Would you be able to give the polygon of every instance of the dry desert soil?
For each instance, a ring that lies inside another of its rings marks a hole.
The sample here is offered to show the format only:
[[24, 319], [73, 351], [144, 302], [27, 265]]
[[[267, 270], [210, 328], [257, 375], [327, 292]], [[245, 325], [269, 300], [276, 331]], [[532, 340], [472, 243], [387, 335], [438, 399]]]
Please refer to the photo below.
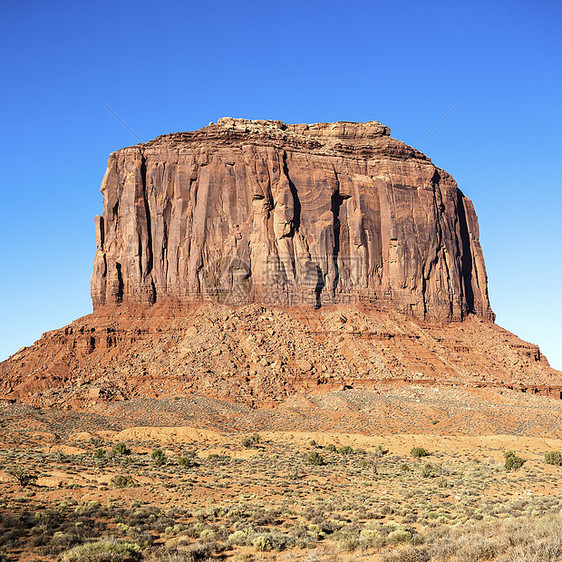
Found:
[[506, 562], [559, 560], [562, 555], [562, 465], [562, 441], [562, 401], [510, 391], [414, 386], [389, 386], [292, 397], [273, 409], [254, 409], [204, 397], [107, 403], [88, 413], [36, 408], [20, 404], [0, 404], [0, 560], [44, 561], [133, 560], [193, 561], [198, 560], [370, 560], [387, 562], [500, 560]]

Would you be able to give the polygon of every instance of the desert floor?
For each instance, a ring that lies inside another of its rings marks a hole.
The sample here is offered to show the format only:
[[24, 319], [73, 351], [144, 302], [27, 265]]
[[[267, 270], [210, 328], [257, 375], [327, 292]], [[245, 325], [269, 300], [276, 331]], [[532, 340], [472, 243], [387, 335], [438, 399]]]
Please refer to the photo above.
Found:
[[[239, 416], [218, 417], [218, 403], [207, 418], [199, 416], [199, 428], [186, 423], [168, 427], [170, 405], [152, 403], [154, 416], [161, 406], [160, 424], [143, 426], [109, 416], [114, 404], [98, 414], [39, 410], [17, 405], [1, 405], [0, 498], [0, 560], [276, 560], [377, 560], [388, 562], [435, 560], [475, 560], [531, 561], [558, 560], [562, 554], [562, 467], [545, 462], [545, 453], [562, 451], [562, 438], [557, 433], [557, 400], [528, 397], [527, 406], [511, 404], [510, 428], [521, 411], [529, 417], [533, 407], [554, 409], [551, 435], [533, 434], [531, 420], [519, 420], [520, 433], [493, 433], [478, 426], [441, 434], [437, 428], [448, 421], [443, 417], [427, 431], [422, 421], [418, 432], [377, 432], [357, 426], [363, 418], [351, 409], [338, 421], [331, 418], [317, 419], [321, 411], [311, 405], [308, 418], [303, 416], [303, 399], [315, 404], [319, 397], [301, 398], [293, 422], [294, 430], [265, 430], [263, 418], [278, 420], [270, 426], [290, 424], [290, 414], [239, 411]], [[525, 461], [519, 468], [505, 468], [508, 450]], [[428, 456], [414, 457], [413, 448], [424, 448]]]

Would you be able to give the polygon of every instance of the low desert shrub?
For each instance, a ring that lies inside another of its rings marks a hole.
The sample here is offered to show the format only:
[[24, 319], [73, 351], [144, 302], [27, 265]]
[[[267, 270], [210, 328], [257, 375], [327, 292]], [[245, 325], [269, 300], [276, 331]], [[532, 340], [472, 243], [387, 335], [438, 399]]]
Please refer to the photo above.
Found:
[[120, 441], [113, 449], [112, 453], [115, 455], [127, 456], [131, 454], [131, 450], [125, 443], [121, 442]]
[[397, 529], [392, 531], [387, 535], [386, 540], [388, 544], [396, 544], [405, 543], [409, 541], [413, 537], [409, 531], [402, 529]]
[[386, 537], [376, 529], [365, 528], [360, 532], [358, 546], [365, 548], [370, 548], [374, 547], [379, 548], [385, 545]]
[[422, 546], [414, 546], [408, 545], [408, 546], [393, 549], [380, 555], [380, 562], [429, 562], [431, 559], [426, 547]]
[[421, 476], [425, 478], [429, 478], [435, 476], [435, 469], [433, 465], [430, 463], [426, 463], [422, 468], [421, 472]]
[[243, 439], [242, 444], [244, 447], [248, 448], [252, 448], [257, 446], [261, 439], [259, 433], [255, 433], [251, 436], [247, 437]]
[[151, 456], [156, 466], [162, 466], [166, 464], [167, 460], [167, 458], [163, 451], [159, 448], [155, 448], [151, 455]]
[[544, 454], [544, 460], [546, 464], [549, 464], [558, 466], [562, 466], [562, 452], [556, 451], [549, 451]]
[[210, 540], [199, 541], [191, 545], [185, 554], [185, 558], [182, 559], [182, 562], [200, 562], [213, 559], [212, 556], [214, 552], [220, 551], [220, 546], [217, 542]]
[[307, 459], [307, 464], [318, 466], [324, 465], [326, 464], [323, 458], [318, 452], [314, 451], [312, 452], [311, 452]]
[[94, 458], [99, 459], [104, 459], [106, 454], [104, 449], [98, 448], [100, 449], [96, 449], [93, 454]]
[[196, 451], [189, 451], [178, 457], [178, 463], [180, 467], [186, 468], [190, 468], [196, 465]]
[[415, 446], [411, 449], [410, 454], [415, 458], [420, 458], [424, 457], [429, 456], [429, 454], [424, 448], [420, 447], [415, 447]]
[[504, 453], [505, 461], [505, 466], [504, 464], [506, 470], [517, 470], [521, 468], [526, 461], [526, 460], [522, 458], [517, 456], [513, 451], [508, 451]]
[[334, 539], [338, 541], [338, 549], [345, 552], [354, 552], [360, 545], [360, 541], [364, 544], [371, 542], [373, 538], [369, 532], [368, 534], [365, 530], [361, 530], [359, 526], [354, 524], [344, 526], [335, 533], [334, 534]]
[[341, 455], [342, 454], [346, 455], [353, 454], [354, 451], [352, 447], [348, 445], [344, 445], [346, 446], [342, 446], [338, 451]]
[[227, 537], [227, 544], [229, 545], [246, 546], [250, 546], [251, 542], [255, 535], [254, 529], [251, 527], [239, 530], [236, 530]]
[[325, 447], [327, 451], [331, 452], [335, 452], [336, 450], [336, 446], [332, 443], [328, 444]]
[[15, 478], [19, 485], [23, 488], [31, 486], [35, 484], [38, 478], [37, 474], [25, 469], [19, 468], [14, 468], [7, 470], [8, 474]]
[[108, 541], [98, 541], [77, 546], [63, 553], [60, 558], [61, 562], [116, 562], [134, 560], [139, 560], [142, 555], [142, 549], [137, 543]]
[[76, 534], [59, 531], [56, 531], [53, 535], [50, 540], [50, 546], [56, 548], [54, 549], [59, 549], [59, 553], [62, 550], [66, 550], [75, 545], [81, 542]]
[[283, 550], [286, 548], [295, 544], [295, 540], [293, 537], [277, 532], [260, 534], [253, 538], [251, 542], [255, 549], [262, 552], [274, 550], [279, 551]]
[[212, 556], [214, 552], [220, 550], [219, 545], [213, 541], [202, 541], [194, 543], [185, 550], [175, 547], [168, 549], [164, 547], [159, 547], [151, 550], [148, 555], [142, 558], [148, 562], [203, 562], [209, 560], [215, 560]]
[[528, 544], [521, 544], [508, 550], [504, 555], [497, 558], [497, 562], [555, 562], [560, 561], [560, 547], [556, 542], [548, 539], [544, 539]]
[[110, 482], [113, 488], [125, 488], [134, 486], [134, 481], [131, 476], [127, 475], [116, 474], [112, 477]]

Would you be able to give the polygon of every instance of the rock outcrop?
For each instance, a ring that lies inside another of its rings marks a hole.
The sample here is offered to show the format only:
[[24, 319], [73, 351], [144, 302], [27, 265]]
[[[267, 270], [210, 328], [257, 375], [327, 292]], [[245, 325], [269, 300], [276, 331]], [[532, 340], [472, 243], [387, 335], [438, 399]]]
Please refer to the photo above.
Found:
[[111, 155], [102, 185], [104, 212], [96, 221], [97, 247], [91, 289], [94, 311], [105, 305], [165, 302], [184, 304], [205, 300], [234, 305], [255, 302], [269, 305], [318, 306], [339, 303], [389, 307], [416, 318], [437, 321], [459, 321], [472, 314], [493, 321], [487, 293], [486, 271], [478, 238], [478, 223], [471, 201], [463, 195], [450, 175], [433, 165], [425, 155], [391, 137], [389, 129], [377, 122], [359, 123], [346, 122], [290, 125], [277, 121], [255, 121], [225, 118], [198, 131], [161, 136], [150, 142], [119, 150]]
[[272, 407], [297, 394], [319, 394], [353, 388], [379, 389], [393, 385], [456, 389], [458, 393], [486, 391], [518, 395], [522, 392], [562, 399], [562, 373], [551, 368], [537, 346], [525, 342], [494, 324], [487, 294], [487, 282], [474, 209], [452, 178], [419, 152], [390, 137], [388, 129], [377, 122], [289, 125], [276, 121], [223, 120], [195, 132], [168, 135], [112, 154], [103, 183], [104, 213], [96, 219], [97, 247], [91, 289], [95, 312], [47, 335], [0, 364], [0, 400], [67, 409], [92, 408], [119, 401], [204, 396], [257, 407]]

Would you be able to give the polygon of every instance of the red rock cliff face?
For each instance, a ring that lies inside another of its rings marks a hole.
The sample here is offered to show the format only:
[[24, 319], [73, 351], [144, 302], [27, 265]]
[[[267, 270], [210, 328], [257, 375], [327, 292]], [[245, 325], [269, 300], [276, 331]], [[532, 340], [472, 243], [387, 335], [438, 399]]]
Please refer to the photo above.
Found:
[[172, 134], [111, 154], [101, 190], [104, 198], [103, 216], [96, 218], [97, 248], [91, 285], [94, 308], [114, 303], [154, 303], [165, 299], [180, 303], [208, 299], [231, 304], [254, 302], [285, 305], [361, 303], [391, 307], [418, 318], [439, 321], [461, 320], [471, 314], [494, 320], [488, 301], [486, 273], [478, 235], [478, 223], [471, 201], [464, 196], [450, 175], [434, 166], [425, 155], [390, 137], [389, 129], [377, 122], [353, 123], [346, 122], [290, 125], [277, 121], [253, 121], [225, 118], [198, 131]]

